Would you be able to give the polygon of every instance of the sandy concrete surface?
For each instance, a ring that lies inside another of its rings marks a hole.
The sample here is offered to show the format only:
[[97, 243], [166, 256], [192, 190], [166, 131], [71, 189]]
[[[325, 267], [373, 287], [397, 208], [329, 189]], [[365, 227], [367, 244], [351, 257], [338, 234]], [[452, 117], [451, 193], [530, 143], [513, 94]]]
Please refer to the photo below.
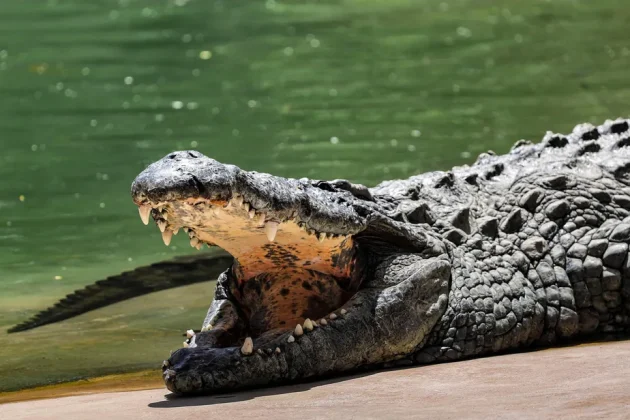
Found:
[[274, 388], [196, 398], [173, 398], [163, 389], [95, 394], [0, 405], [0, 419], [193, 419], [256, 419], [261, 418], [303, 420], [308, 419], [443, 419], [455, 418], [500, 419], [552, 418], [583, 419], [603, 418], [610, 419], [630, 419], [630, 341], [562, 348], [485, 358], [453, 363], [374, 372], [329, 380]]

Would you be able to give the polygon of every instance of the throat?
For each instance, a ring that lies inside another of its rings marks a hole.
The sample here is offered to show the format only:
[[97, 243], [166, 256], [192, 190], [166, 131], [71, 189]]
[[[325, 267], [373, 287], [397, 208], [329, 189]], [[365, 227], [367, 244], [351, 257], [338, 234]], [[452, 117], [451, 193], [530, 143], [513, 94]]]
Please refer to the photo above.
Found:
[[316, 320], [327, 315], [345, 303], [356, 291], [357, 285], [348, 291], [341, 286], [344, 282], [331, 276], [308, 270], [289, 270], [266, 273], [246, 281], [242, 286], [240, 300], [241, 307], [249, 323], [249, 329], [254, 337], [276, 329], [291, 329], [300, 324], [306, 319]]
[[[248, 321], [251, 334], [254, 338], [270, 331], [292, 329], [298, 324], [302, 324], [306, 319], [317, 320], [326, 316], [341, 306], [354, 295], [360, 286], [363, 278], [363, 271], [358, 250], [348, 237], [345, 246], [337, 247], [333, 253], [314, 253], [313, 248], [309, 249], [308, 257], [295, 248], [286, 253], [286, 248], [271, 244], [264, 255], [249, 255], [244, 258], [238, 258], [232, 272], [231, 293], [238, 301], [243, 314]], [[246, 273], [255, 273], [254, 277], [245, 277]]]

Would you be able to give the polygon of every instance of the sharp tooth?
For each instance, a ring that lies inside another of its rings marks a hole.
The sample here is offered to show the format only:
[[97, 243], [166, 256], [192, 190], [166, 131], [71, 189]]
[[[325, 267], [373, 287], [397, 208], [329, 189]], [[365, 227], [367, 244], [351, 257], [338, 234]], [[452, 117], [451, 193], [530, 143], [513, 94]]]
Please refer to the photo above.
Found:
[[190, 229], [187, 227], [185, 227], [183, 228], [184, 232], [188, 233]]
[[190, 239], [195, 238], [196, 236], [194, 231], [190, 230], [188, 230], [188, 235]]
[[231, 201], [235, 206], [240, 207], [242, 206], [243, 202], [243, 197], [239, 195], [235, 195], [232, 199]]
[[144, 205], [140, 205], [138, 208], [140, 217], [144, 225], [148, 225], [149, 221], [149, 217], [152, 209], [150, 206]]
[[278, 227], [278, 223], [274, 222], [267, 222], [265, 225], [264, 230], [270, 242], [273, 242], [276, 236], [277, 231]]
[[324, 233], [320, 233], [318, 236], [318, 238], [319, 242], [323, 242], [326, 238], [326, 234]]
[[258, 217], [258, 221], [259, 225], [263, 225], [265, 221], [265, 213], [260, 213]]
[[250, 209], [252, 210], [249, 210], [249, 218], [252, 219], [255, 217], [255, 213], [256, 214], [254, 209]]
[[301, 325], [299, 324], [297, 324], [294, 330], [294, 334], [295, 336], [299, 336], [303, 335], [303, 329]]
[[327, 326], [327, 320], [325, 319], [321, 319], [320, 322], [320, 324], [325, 326], [326, 324]]
[[282, 353], [281, 352], [281, 349], [278, 347], [275, 348], [275, 353], [278, 354]]
[[163, 241], [166, 246], [169, 246], [173, 235], [173, 232], [170, 230], [166, 230], [162, 232], [162, 237]]
[[347, 313], [347, 310], [343, 309], [341, 309], [340, 312], [343, 316], [344, 315]]
[[203, 245], [200, 241], [195, 247], [197, 250], [201, 250], [201, 249]]
[[179, 232], [179, 228], [177, 228], [173, 230], [173, 235], [177, 235]]
[[338, 317], [337, 316], [335, 313], [331, 313], [333, 314], [330, 314], [329, 318], [332, 320], [334, 320]]
[[243, 345], [241, 349], [241, 353], [244, 355], [248, 355], [252, 353], [253, 351], [253, 342], [251, 337], [247, 337], [245, 340]]
[[193, 348], [197, 347], [196, 342], [196, 336], [194, 336], [190, 339], [189, 348]]
[[295, 340], [294, 336], [292, 335], [290, 335], [287, 340], [288, 343], [293, 343]]
[[195, 337], [195, 333], [194, 330], [190, 329], [186, 331], [186, 335], [189, 339], [193, 337], [194, 335]]
[[303, 327], [304, 330], [308, 331], [312, 331], [314, 327], [312, 322], [311, 320], [307, 318], [304, 322]]
[[158, 219], [156, 222], [161, 232], [164, 232], [166, 228], [167, 224], [165, 220], [161, 219]]
[[192, 237], [190, 240], [190, 243], [191, 247], [196, 248], [199, 243], [199, 241], [196, 237]]
[[247, 212], [249, 212], [250, 208], [250, 204], [246, 202], [242, 205], [243, 209]]

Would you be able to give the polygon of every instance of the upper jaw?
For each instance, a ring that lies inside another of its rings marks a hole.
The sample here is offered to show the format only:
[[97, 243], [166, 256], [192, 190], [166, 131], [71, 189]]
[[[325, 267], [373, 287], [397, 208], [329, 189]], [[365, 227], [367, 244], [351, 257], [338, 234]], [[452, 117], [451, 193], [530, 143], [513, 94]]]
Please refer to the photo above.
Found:
[[232, 199], [240, 205], [245, 204], [257, 213], [265, 214], [267, 220], [281, 221], [291, 219], [303, 224], [312, 231], [338, 235], [352, 235], [364, 230], [366, 222], [364, 218], [359, 215], [351, 204], [352, 198], [348, 193], [325, 191], [313, 186], [306, 180], [289, 179], [262, 173], [244, 171], [235, 166], [222, 164], [195, 151], [183, 151], [171, 153], [148, 167], [134, 180], [131, 191], [134, 202], [141, 207], [159, 207], [165, 203], [199, 198], [211, 201], [229, 203]]

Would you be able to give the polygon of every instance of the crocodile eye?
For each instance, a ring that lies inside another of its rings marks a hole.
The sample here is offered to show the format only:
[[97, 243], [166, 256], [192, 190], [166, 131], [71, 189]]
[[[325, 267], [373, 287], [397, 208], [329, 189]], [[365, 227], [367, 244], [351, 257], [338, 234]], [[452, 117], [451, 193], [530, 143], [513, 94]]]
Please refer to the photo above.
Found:
[[325, 181], [320, 181], [315, 184], [316, 187], [325, 191], [334, 192], [336, 192], [335, 188], [329, 183]]

